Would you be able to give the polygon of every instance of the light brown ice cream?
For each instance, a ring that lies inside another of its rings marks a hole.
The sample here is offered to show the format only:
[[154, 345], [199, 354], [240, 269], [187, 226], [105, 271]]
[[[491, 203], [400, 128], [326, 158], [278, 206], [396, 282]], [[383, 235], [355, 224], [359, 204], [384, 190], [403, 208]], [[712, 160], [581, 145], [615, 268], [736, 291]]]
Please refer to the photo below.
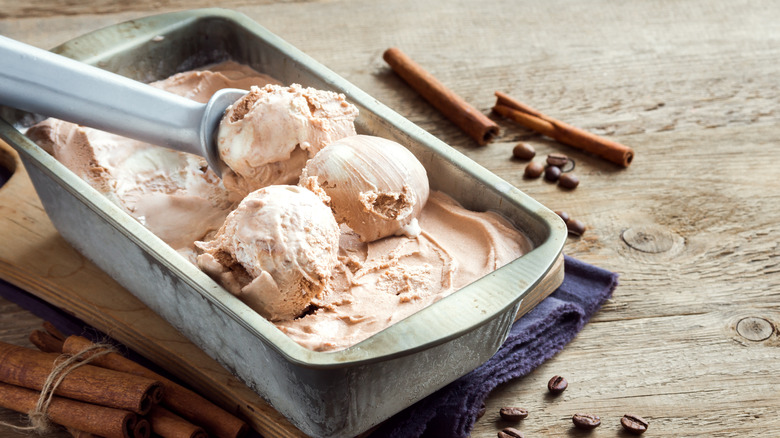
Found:
[[313, 192], [299, 186], [273, 185], [250, 193], [228, 217], [213, 239], [207, 242], [196, 242], [196, 246], [204, 252], [197, 259], [199, 267], [217, 280], [227, 289], [263, 316], [273, 321], [288, 320], [301, 315], [316, 295], [323, 291], [330, 279], [337, 257], [340, 232], [332, 213]]
[[375, 136], [357, 135], [344, 138], [328, 145], [308, 161], [301, 175], [300, 183], [314, 191], [323, 190], [327, 195], [337, 221], [348, 225], [365, 243], [396, 234], [402, 234], [413, 237], [420, 233], [418, 218], [429, 196], [429, 183], [425, 169], [411, 152], [396, 142]]
[[199, 157], [131, 140], [100, 131], [57, 120], [49, 119], [28, 130], [28, 135], [78, 175], [170, 245], [193, 260], [192, 242], [220, 226], [233, 204], [215, 174], [207, 168], [204, 160]]
[[226, 188], [242, 196], [252, 191], [273, 184], [296, 184], [307, 160], [333, 141], [356, 134], [354, 124], [358, 111], [356, 107], [346, 102], [344, 96], [336, 93], [308, 88], [294, 84], [288, 87], [271, 85], [263, 87], [253, 87], [248, 94], [229, 108], [220, 124], [217, 140], [220, 156], [230, 169], [224, 172], [223, 177]]
[[[48, 119], [28, 129], [27, 135], [60, 161], [174, 248], [194, 262], [196, 256], [192, 242], [204, 239], [207, 234], [217, 230], [238, 199], [232, 198], [216, 175], [207, 167], [205, 158], [152, 145], [55, 119]], [[178, 74], [150, 85], [205, 103], [215, 91], [222, 88], [247, 88], [277, 81], [232, 61], [211, 67], [213, 71], [197, 71]]]
[[297, 342], [312, 350], [325, 351], [342, 349], [355, 344], [463, 287], [513, 260], [531, 249], [531, 242], [500, 216], [490, 212], [473, 212], [465, 209], [444, 193], [432, 191], [420, 218], [421, 234], [415, 238], [403, 236], [388, 237], [371, 243], [361, 243], [356, 234], [343, 229], [339, 254], [339, 262], [334, 271], [334, 277], [326, 291], [313, 301], [313, 309], [301, 318], [276, 323], [278, 327]]
[[254, 86], [260, 87], [270, 84], [280, 85], [276, 79], [258, 72], [250, 67], [231, 61], [227, 61], [219, 64], [211, 65], [202, 70], [198, 70], [179, 73], [163, 80], [149, 84], [202, 103], [206, 103], [217, 90], [228, 88], [233, 88], [247, 90]]

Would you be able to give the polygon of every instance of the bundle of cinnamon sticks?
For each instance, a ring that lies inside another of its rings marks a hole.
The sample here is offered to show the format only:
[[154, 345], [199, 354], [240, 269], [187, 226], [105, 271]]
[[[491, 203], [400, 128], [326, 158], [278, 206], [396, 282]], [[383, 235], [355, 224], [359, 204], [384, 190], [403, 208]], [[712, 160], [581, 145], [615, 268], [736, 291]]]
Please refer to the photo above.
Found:
[[[30, 336], [30, 340], [40, 351], [0, 342], [0, 406], [27, 414], [40, 408], [41, 392], [54, 377], [58, 379], [51, 398], [44, 410], [47, 419], [66, 428], [74, 437], [83, 438], [95, 436], [111, 438], [147, 438], [152, 434], [163, 437], [182, 438], [200, 438], [211, 436], [222, 438], [235, 438], [243, 436], [249, 429], [246, 423], [197, 394], [142, 366], [115, 352], [106, 351], [85, 338], [77, 336], [66, 337], [49, 323], [44, 323], [44, 330], [36, 330]], [[58, 376], [53, 375], [64, 358], [82, 355], [83, 362], [65, 370]]]

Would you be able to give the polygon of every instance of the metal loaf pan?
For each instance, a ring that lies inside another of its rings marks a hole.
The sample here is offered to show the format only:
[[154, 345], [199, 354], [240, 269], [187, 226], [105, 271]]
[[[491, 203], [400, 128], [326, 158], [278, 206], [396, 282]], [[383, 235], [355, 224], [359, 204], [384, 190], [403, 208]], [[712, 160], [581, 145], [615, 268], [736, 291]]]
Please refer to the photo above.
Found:
[[531, 238], [535, 248], [526, 255], [355, 346], [336, 352], [315, 352], [303, 348], [249, 308], [21, 134], [36, 117], [14, 110], [3, 108], [4, 121], [0, 121], [0, 136], [18, 151], [47, 212], [61, 236], [268, 401], [302, 431], [316, 437], [354, 436], [368, 429], [480, 365], [495, 353], [506, 337], [522, 298], [545, 276], [560, 253], [567, 233], [559, 217], [531, 198], [402, 117], [242, 14], [216, 8], [164, 14], [127, 22], [84, 35], [52, 50], [58, 53], [146, 82], [229, 58], [251, 66], [286, 83], [295, 83], [340, 92], [359, 107], [358, 132], [394, 139], [409, 148], [426, 167], [432, 188], [444, 191], [472, 210], [495, 210], [510, 220]]

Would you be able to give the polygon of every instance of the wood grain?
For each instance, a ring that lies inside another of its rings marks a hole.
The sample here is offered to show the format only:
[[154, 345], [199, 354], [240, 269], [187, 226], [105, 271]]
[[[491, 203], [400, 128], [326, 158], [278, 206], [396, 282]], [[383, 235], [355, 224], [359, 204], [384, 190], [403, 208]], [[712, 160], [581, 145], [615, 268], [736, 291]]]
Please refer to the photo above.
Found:
[[[588, 437], [621, 436], [619, 418], [630, 411], [651, 421], [647, 436], [765, 437], [778, 435], [780, 403], [780, 242], [780, 144], [780, 81], [780, 10], [774, 1], [690, 1], [646, 0], [638, 2], [552, 0], [548, 2], [403, 0], [393, 2], [349, 1], [262, 4], [225, 1], [222, 5], [239, 9], [377, 98], [554, 210], [565, 210], [590, 226], [584, 237], [567, 241], [566, 253], [622, 274], [616, 294], [566, 349], [527, 377], [501, 387], [489, 398], [487, 414], [477, 423], [473, 437], [492, 437], [507, 424], [497, 419], [500, 406], [521, 404], [531, 415], [518, 426], [528, 436], [585, 436], [571, 429], [571, 414], [582, 411], [600, 414], [603, 424]], [[492, 144], [480, 149], [392, 74], [381, 59], [382, 51], [396, 45], [477, 108], [487, 114], [499, 89], [558, 119], [630, 146], [637, 152], [633, 164], [625, 170], [533, 134], [497, 117], [503, 134]], [[104, 12], [82, 10], [76, 15], [24, 15], [0, 20], [0, 33], [46, 48], [91, 29], [160, 11], [152, 4], [141, 2]], [[523, 163], [511, 159], [511, 149], [520, 138], [533, 143], [539, 160], [550, 152], [565, 152], [576, 160], [580, 186], [572, 193], [540, 180], [523, 180]], [[553, 374], [565, 375], [571, 386], [558, 398], [547, 397], [544, 385]], [[3, 315], [1, 334], [18, 329]], [[50, 0], [51, 10], [69, 7], [65, 2]]]

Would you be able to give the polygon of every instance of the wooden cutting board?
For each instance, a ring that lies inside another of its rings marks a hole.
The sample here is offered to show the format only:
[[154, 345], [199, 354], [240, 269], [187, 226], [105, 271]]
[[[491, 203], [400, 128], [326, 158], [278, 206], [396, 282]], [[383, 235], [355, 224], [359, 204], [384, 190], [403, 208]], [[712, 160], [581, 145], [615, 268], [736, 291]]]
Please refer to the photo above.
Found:
[[[170, 325], [68, 244], [58, 233], [46, 214], [27, 174], [14, 150], [0, 140], [0, 166], [12, 171], [12, 176], [0, 191], [0, 277], [92, 325], [163, 368], [214, 402], [243, 418], [257, 431], [267, 438], [305, 436], [259, 396], [183, 336]], [[518, 316], [524, 314], [558, 287], [563, 279], [563, 260], [561, 256], [544, 280], [523, 301]]]

